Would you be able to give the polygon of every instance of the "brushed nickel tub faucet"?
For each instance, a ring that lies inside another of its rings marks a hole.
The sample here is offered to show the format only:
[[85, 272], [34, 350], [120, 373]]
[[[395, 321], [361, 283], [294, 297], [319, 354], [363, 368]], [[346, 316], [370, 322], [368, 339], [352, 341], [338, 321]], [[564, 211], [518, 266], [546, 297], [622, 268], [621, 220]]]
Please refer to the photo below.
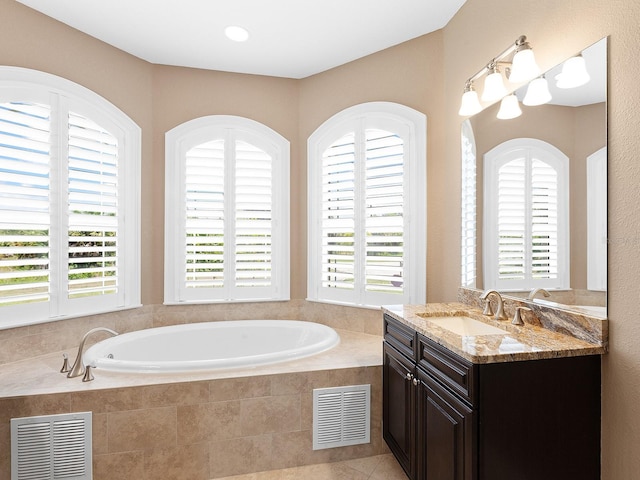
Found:
[[72, 378], [80, 376], [85, 374], [85, 367], [83, 363], [83, 351], [85, 342], [91, 334], [102, 331], [110, 334], [113, 336], [117, 336], [118, 332], [105, 327], [99, 327], [89, 330], [83, 337], [79, 346], [76, 358], [71, 368], [67, 370], [65, 367], [68, 367], [67, 361], [69, 361], [65, 353], [64, 358], [64, 363], [61, 372], [67, 371], [67, 377]]

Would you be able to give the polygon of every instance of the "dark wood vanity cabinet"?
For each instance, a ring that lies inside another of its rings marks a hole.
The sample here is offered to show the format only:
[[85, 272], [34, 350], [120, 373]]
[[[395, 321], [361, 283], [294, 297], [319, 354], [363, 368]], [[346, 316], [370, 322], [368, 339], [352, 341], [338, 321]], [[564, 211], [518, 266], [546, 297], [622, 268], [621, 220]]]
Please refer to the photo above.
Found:
[[383, 379], [383, 436], [389, 447], [412, 480], [594, 480], [600, 478], [600, 356], [592, 356], [484, 364], [473, 364], [385, 314], [385, 333]]

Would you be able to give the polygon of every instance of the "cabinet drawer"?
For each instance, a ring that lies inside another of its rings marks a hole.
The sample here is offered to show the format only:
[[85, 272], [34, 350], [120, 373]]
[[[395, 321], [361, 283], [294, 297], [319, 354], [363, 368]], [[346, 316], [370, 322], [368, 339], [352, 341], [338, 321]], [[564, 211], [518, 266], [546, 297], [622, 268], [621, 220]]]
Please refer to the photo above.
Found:
[[458, 394], [465, 400], [471, 404], [475, 404], [476, 384], [477, 379], [476, 370], [473, 364], [431, 340], [422, 335], [418, 335], [418, 363], [422, 368]]
[[384, 339], [402, 353], [415, 361], [417, 352], [416, 332], [412, 329], [401, 323], [388, 315], [384, 314]]

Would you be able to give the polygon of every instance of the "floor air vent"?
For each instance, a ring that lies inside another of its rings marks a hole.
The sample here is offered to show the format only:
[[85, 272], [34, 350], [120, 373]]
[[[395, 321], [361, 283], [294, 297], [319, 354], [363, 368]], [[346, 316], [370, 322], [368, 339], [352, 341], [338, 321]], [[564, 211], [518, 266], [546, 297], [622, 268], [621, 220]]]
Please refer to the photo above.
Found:
[[319, 389], [313, 389], [313, 450], [369, 443], [370, 439], [370, 385], [359, 385]]
[[11, 419], [11, 480], [91, 480], [92, 476], [92, 416], [91, 412]]

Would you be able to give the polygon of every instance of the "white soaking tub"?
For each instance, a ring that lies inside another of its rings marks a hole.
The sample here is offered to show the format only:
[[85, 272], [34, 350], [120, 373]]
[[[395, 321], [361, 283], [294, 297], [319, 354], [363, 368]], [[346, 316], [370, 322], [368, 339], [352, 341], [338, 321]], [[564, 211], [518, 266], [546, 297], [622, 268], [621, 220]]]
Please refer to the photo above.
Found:
[[201, 370], [209, 370], [260, 366], [314, 355], [335, 347], [341, 341], [338, 333], [330, 327], [316, 323], [291, 320], [242, 320], [186, 324], [154, 328], [123, 334], [104, 340], [87, 349], [84, 355], [84, 364], [103, 370], [130, 372], [168, 373]]

